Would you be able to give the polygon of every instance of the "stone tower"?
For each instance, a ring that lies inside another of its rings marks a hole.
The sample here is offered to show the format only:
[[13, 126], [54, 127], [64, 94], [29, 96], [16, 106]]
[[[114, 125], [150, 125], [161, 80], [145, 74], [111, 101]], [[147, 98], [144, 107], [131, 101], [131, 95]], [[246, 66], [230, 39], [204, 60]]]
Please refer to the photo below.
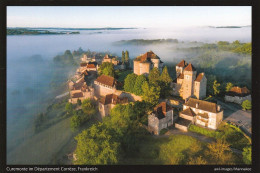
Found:
[[196, 79], [196, 75], [197, 73], [195, 67], [191, 64], [189, 64], [184, 70], [184, 78], [182, 88], [183, 95], [183, 99], [184, 99], [188, 98], [192, 96], [194, 91], [193, 90], [194, 80]]
[[188, 65], [186, 61], [184, 60], [182, 60], [176, 67], [176, 77], [177, 77], [181, 74], [183, 73], [184, 69], [184, 67], [185, 69], [187, 65]]

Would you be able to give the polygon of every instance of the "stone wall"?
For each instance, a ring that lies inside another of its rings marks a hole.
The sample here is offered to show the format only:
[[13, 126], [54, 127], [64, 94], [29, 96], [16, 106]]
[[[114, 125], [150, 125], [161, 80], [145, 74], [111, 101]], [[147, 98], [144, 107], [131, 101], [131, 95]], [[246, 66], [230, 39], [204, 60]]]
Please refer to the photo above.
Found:
[[251, 101], [251, 95], [245, 96], [245, 97], [231, 96], [225, 95], [225, 101], [229, 102], [233, 102], [238, 104], [242, 104], [243, 101], [247, 100]]
[[138, 61], [133, 61], [134, 65], [134, 73], [138, 75], [140, 75], [140, 65], [139, 67], [140, 62]]
[[187, 132], [188, 131], [188, 127], [175, 123], [175, 128], [178, 128], [179, 129]]
[[94, 86], [95, 94], [97, 97], [102, 96], [103, 96], [114, 93], [116, 90], [116, 88], [111, 88], [104, 86], [101, 85], [94, 82]]
[[148, 63], [139, 63], [140, 73], [140, 75], [145, 74], [147, 74], [145, 75], [149, 74], [150, 70], [150, 65], [152, 64]]

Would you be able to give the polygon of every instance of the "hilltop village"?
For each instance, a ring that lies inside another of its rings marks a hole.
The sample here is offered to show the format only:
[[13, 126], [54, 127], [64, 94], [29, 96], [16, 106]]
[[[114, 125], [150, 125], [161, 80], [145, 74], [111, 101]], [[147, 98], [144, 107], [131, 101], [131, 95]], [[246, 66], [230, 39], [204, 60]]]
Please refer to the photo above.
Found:
[[[93, 161], [97, 157], [101, 157], [105, 151], [110, 153], [105, 160], [109, 160], [112, 163], [118, 163], [118, 160], [110, 160], [119, 157], [117, 152], [131, 153], [133, 146], [139, 146], [137, 140], [145, 140], [145, 136], [169, 136], [173, 134], [181, 134], [185, 136], [179, 139], [184, 141], [187, 136], [194, 137], [201, 141], [211, 141], [213, 136], [217, 141], [216, 145], [226, 145], [227, 149], [225, 152], [230, 152], [229, 145], [219, 139], [225, 136], [232, 146], [240, 145], [237, 147], [242, 150], [241, 146], [245, 147], [248, 143], [239, 145], [238, 140], [247, 140], [243, 133], [234, 122], [238, 121], [237, 117], [233, 116], [229, 117], [230, 112], [226, 103], [230, 103], [241, 104], [245, 101], [251, 101], [250, 91], [246, 87], [230, 86], [229, 91], [227, 91], [223, 100], [215, 99], [211, 96], [207, 94], [207, 75], [203, 72], [199, 73], [194, 65], [183, 60], [176, 64], [175, 69], [175, 73], [176, 79], [172, 79], [169, 74], [166, 66], [159, 56], [152, 51], [147, 52], [138, 56], [130, 63], [128, 51], [122, 53], [122, 58], [108, 54], [101, 56], [98, 54], [82, 54], [80, 65], [68, 82], [69, 96], [68, 102], [78, 111], [85, 108], [84, 112], [93, 112], [92, 117], [96, 118], [101, 124], [94, 125], [89, 129], [85, 130], [75, 138], [78, 143], [75, 152], [71, 154], [72, 158], [76, 164], [94, 163], [100, 163], [107, 164], [107, 161]], [[124, 141], [112, 150], [106, 151], [112, 146], [106, 147], [98, 143], [105, 140], [102, 136], [102, 134], [113, 135], [108, 138], [107, 144], [113, 145], [112, 140]], [[98, 152], [90, 154], [92, 151], [93, 143], [88, 143], [93, 140], [100, 147]], [[83, 118], [77, 120], [77, 114], [74, 120], [72, 116], [73, 124], [79, 126]], [[215, 163], [215, 159], [210, 159], [211, 163]], [[236, 137], [230, 137], [233, 132]], [[92, 133], [96, 130], [98, 134]], [[117, 148], [119, 145], [123, 150]], [[208, 161], [203, 162], [203, 164], [208, 163]], [[138, 136], [144, 136], [139, 139]], [[144, 133], [142, 129], [146, 129]], [[129, 156], [124, 155], [125, 158]]]
[[[148, 116], [147, 128], [152, 134], [159, 135], [161, 130], [172, 126], [183, 131], [188, 131], [189, 125], [194, 124], [206, 128], [216, 130], [223, 119], [223, 110], [219, 104], [203, 100], [206, 98], [207, 81], [206, 74], [202, 72], [198, 74], [196, 68], [191, 64], [183, 60], [176, 65], [176, 79], [170, 81], [170, 97], [166, 98], [158, 98], [158, 102]], [[131, 102], [142, 101], [143, 97], [127, 91], [123, 89], [124, 84], [120, 82], [112, 76], [101, 74], [100, 76], [98, 70], [102, 64], [107, 63], [113, 64], [114, 69], [125, 70], [128, 62], [120, 61], [117, 56], [112, 56], [107, 54], [103, 57], [98, 56], [88, 57], [85, 53], [81, 59], [80, 67], [77, 70], [75, 75], [71, 79], [68, 84], [70, 92], [70, 97], [69, 102], [75, 104], [86, 99], [91, 99], [96, 101], [98, 105], [98, 110], [102, 118], [110, 115], [110, 110], [118, 104], [127, 104]], [[149, 51], [136, 57], [133, 62], [133, 73], [137, 75], [143, 75], [147, 77], [153, 69], [158, 69], [159, 72], [162, 73], [164, 65], [160, 58], [153, 51]], [[225, 98], [227, 101], [240, 103], [246, 99], [251, 99], [249, 91], [245, 88], [233, 87], [227, 94]], [[237, 96], [243, 96], [243, 98]]]

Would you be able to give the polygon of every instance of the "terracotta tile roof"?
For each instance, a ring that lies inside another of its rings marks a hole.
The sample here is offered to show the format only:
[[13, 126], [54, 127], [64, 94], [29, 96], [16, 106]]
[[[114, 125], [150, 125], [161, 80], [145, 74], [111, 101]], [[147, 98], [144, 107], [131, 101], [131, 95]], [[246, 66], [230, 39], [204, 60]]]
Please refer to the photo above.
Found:
[[85, 62], [81, 62], [83, 63], [80, 63], [81, 68], [82, 67], [87, 66], [87, 63]]
[[113, 94], [109, 94], [105, 96], [106, 97], [101, 98], [99, 102], [103, 104], [103, 105], [112, 104], [121, 104], [128, 103], [128, 98], [126, 97], [122, 98], [122, 99], [117, 96], [118, 95]]
[[198, 103], [198, 108], [196, 109], [198, 109], [214, 113], [217, 113], [217, 104], [215, 103], [210, 102], [196, 99], [192, 98], [191, 98], [183, 105], [186, 105], [193, 108], [196, 108], [196, 104]]
[[250, 95], [250, 91], [245, 87], [241, 88], [237, 86], [233, 87], [232, 87], [228, 93], [225, 95], [234, 96], [238, 96], [243, 97], [249, 95]]
[[100, 83], [108, 86], [113, 87], [118, 85], [118, 83], [116, 79], [110, 76], [102, 75], [98, 77], [95, 81], [99, 82]]
[[176, 66], [181, 67], [186, 67], [188, 65], [186, 61], [184, 60], [183, 60]]
[[196, 68], [191, 64], [190, 64], [183, 70], [186, 71], [196, 71]]
[[183, 73], [179, 75], [178, 78], [179, 79], [184, 79], [184, 74]]
[[88, 63], [87, 68], [96, 68], [95, 64], [89, 64]]
[[71, 94], [73, 95], [70, 97], [74, 98], [78, 98], [83, 97], [83, 93], [81, 92], [76, 92]]
[[158, 118], [161, 119], [165, 117], [167, 112], [173, 109], [171, 108], [173, 107], [169, 106], [166, 102], [161, 102], [161, 103], [157, 105], [154, 109], [154, 111], [153, 111]]
[[183, 110], [181, 113], [185, 115], [191, 116], [192, 117], [196, 116], [196, 115], [192, 109], [190, 108]]
[[151, 59], [161, 59], [155, 54], [153, 53], [155, 52], [150, 51], [149, 52], [145, 52], [147, 53], [141, 55], [137, 57], [136, 57], [135, 61], [140, 61], [141, 63], [150, 62], [151, 62]]
[[195, 80], [195, 81], [200, 82], [202, 79], [204, 75], [204, 73], [199, 73], [196, 79]]

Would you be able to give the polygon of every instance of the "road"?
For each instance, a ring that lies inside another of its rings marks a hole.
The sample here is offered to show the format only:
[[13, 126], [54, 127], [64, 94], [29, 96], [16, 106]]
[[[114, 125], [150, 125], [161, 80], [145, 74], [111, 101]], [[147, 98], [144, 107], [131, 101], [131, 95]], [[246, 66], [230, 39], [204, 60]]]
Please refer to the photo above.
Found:
[[227, 103], [222, 101], [218, 99], [215, 100], [221, 105], [224, 110], [224, 118], [223, 116], [224, 121], [229, 121], [234, 123], [240, 127], [245, 133], [251, 137], [252, 131], [252, 116], [251, 112], [247, 111], [243, 111], [239, 106], [233, 103]]

